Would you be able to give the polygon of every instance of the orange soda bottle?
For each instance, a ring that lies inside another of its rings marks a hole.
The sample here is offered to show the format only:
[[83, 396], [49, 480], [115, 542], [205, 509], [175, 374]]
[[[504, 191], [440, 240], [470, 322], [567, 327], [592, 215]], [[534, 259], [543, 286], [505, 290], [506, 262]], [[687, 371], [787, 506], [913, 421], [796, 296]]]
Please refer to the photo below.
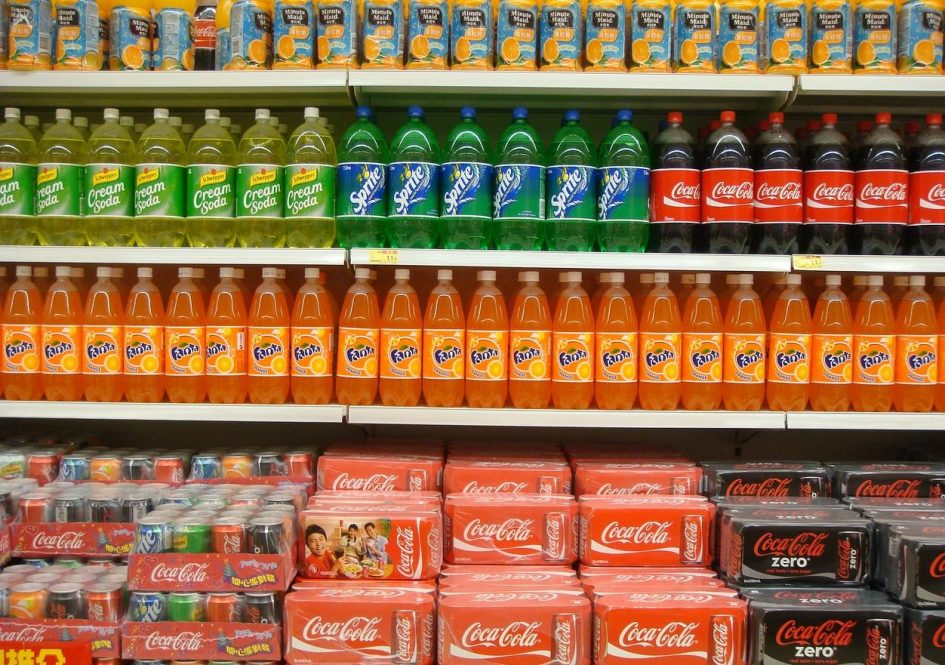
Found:
[[595, 361], [596, 372], [595, 389], [595, 401], [598, 409], [623, 410], [632, 408], [637, 397], [638, 334], [638, 323], [631, 295], [624, 287], [625, 275], [619, 272], [601, 274], [602, 283], [608, 287], [601, 296], [597, 310], [595, 344], [596, 348]]
[[410, 271], [406, 269], [395, 269], [395, 284], [388, 291], [385, 301], [381, 324], [381, 346], [379, 391], [382, 403], [386, 406], [416, 406], [420, 400], [422, 377], [422, 317], [416, 292], [409, 283]]
[[465, 378], [464, 373], [466, 324], [461, 297], [452, 283], [453, 271], [444, 269], [437, 272], [438, 285], [431, 291], [426, 307], [423, 324], [423, 369], [422, 390], [426, 405], [433, 407], [458, 407], [462, 406], [465, 390]]
[[220, 280], [211, 293], [207, 309], [206, 328], [206, 384], [208, 401], [212, 403], [233, 404], [246, 402], [247, 393], [247, 311], [242, 292], [235, 280], [235, 270], [229, 267], [221, 267], [219, 271]]
[[500, 408], [505, 405], [508, 391], [508, 340], [509, 328], [507, 308], [502, 292], [496, 287], [496, 272], [491, 270], [476, 272], [480, 285], [473, 295], [469, 306], [467, 319], [466, 396], [468, 406], [475, 408]]
[[723, 323], [719, 300], [711, 288], [711, 274], [700, 273], [695, 276], [695, 286], [685, 303], [683, 318], [682, 353], [682, 374], [683, 378], [681, 395], [682, 407], [688, 410], [718, 410], [722, 401], [722, 375]]
[[46, 296], [41, 328], [42, 350], [42, 384], [46, 400], [67, 401], [77, 401], [82, 399], [83, 393], [82, 360], [82, 328], [83, 310], [80, 293], [71, 280], [71, 266], [58, 266], [55, 270], [56, 280], [50, 287]]
[[895, 371], [895, 319], [890, 299], [883, 290], [883, 275], [870, 275], [867, 288], [857, 303], [854, 331], [854, 372], [851, 396], [853, 406], [855, 411], [887, 412], [892, 408]]
[[552, 370], [550, 358], [552, 346], [552, 324], [550, 306], [546, 295], [539, 285], [539, 271], [527, 271], [518, 273], [518, 280], [522, 285], [515, 297], [510, 322], [509, 396], [514, 407], [522, 409], [527, 408], [543, 409], [548, 407], [552, 393]]
[[172, 290], [168, 299], [165, 332], [165, 368], [167, 397], [173, 403], [199, 403], [204, 401], [206, 394], [205, 359], [206, 349], [206, 315], [202, 294], [193, 280], [193, 268], [181, 267], [178, 271], [179, 281]]
[[780, 296], [784, 289], [786, 284], [786, 276], [782, 275], [775, 279], [764, 292], [761, 296], [766, 320], [771, 322], [774, 311]]
[[283, 288], [278, 282], [280, 269], [269, 267], [262, 270], [262, 281], [255, 291], [250, 310], [248, 324], [249, 351], [247, 384], [249, 400], [255, 404], [281, 404], [287, 401], [290, 385], [289, 372], [290, 324], [291, 320], [288, 302]]
[[129, 292], [126, 308], [124, 350], [125, 394], [129, 402], [162, 402], [165, 392], [164, 362], [165, 316], [163, 301], [160, 291], [152, 281], [153, 273], [152, 268], [142, 267], [137, 270], [138, 281]]
[[333, 299], [321, 282], [322, 272], [317, 268], [305, 268], [305, 281], [298, 290], [294, 304], [291, 326], [292, 337], [290, 390], [295, 404], [328, 404], [333, 397], [334, 339], [335, 315]]
[[939, 353], [936, 315], [933, 301], [925, 289], [925, 276], [909, 276], [909, 289], [903, 296], [898, 307], [896, 327], [897, 341], [896, 383], [894, 389], [894, 403], [896, 411], [907, 412], [927, 412], [932, 410], [937, 382], [937, 365]]
[[898, 311], [899, 304], [909, 289], [909, 276], [905, 275], [895, 275], [893, 278], [893, 285], [888, 293], [894, 312], [897, 313]]
[[682, 324], [677, 301], [674, 294], [669, 288], [669, 273], [655, 273], [652, 289], [644, 301], [641, 313], [639, 338], [641, 361], [639, 393], [641, 408], [649, 410], [673, 410], [677, 408], [681, 393], [681, 367], [680, 363]]
[[818, 298], [814, 311], [812, 328], [810, 406], [815, 411], [845, 411], [849, 409], [853, 373], [853, 322], [850, 304], [847, 297], [841, 289], [842, 281], [840, 275], [827, 275], [825, 289]]
[[738, 288], [738, 283], [739, 275], [735, 273], [725, 275], [725, 286], [718, 291], [718, 296], [720, 309], [724, 317], [727, 312], [728, 302], [732, 295]]
[[84, 321], [84, 347], [85, 351], [84, 366], [85, 397], [87, 401], [104, 402], [121, 402], [124, 392], [123, 367], [124, 323], [124, 308], [119, 290], [112, 281], [112, 267], [99, 267], [96, 272], [97, 280], [88, 293]]
[[632, 292], [632, 296], [636, 312], [642, 313], [644, 303], [653, 286], [655, 276], [651, 273], [643, 273], [638, 276], [638, 283], [636, 288]]
[[375, 400], [378, 387], [378, 367], [377, 352], [380, 334], [379, 328], [380, 316], [377, 294], [369, 282], [372, 270], [358, 267], [355, 272], [355, 281], [346, 294], [339, 317], [337, 370], [336, 375], [336, 392], [339, 403], [349, 405], [371, 405]]
[[580, 272], [559, 273], [559, 280], [564, 286], [556, 301], [553, 328], [552, 348], [554, 356], [554, 369], [552, 377], [552, 399], [555, 409], [588, 409], [594, 398], [595, 319], [588, 294], [581, 285], [582, 276]]
[[723, 351], [723, 387], [722, 391], [724, 408], [728, 410], [748, 411], [760, 409], [765, 398], [765, 367], [766, 327], [761, 299], [752, 287], [753, 277], [750, 273], [737, 276], [738, 287], [728, 301], [724, 328]]
[[591, 294], [590, 297], [592, 309], [596, 314], [599, 310], [600, 303], [604, 293], [611, 287], [612, 281], [612, 275], [617, 274], [621, 274], [622, 283], [624, 279], [621, 273], [602, 272], [598, 274], [598, 282], [597, 286]]
[[860, 298], [866, 290], [868, 281], [868, 275], [854, 275], [852, 282], [852, 287], [847, 296], [851, 308], [854, 312], [858, 304]]
[[43, 297], [31, 278], [32, 272], [30, 266], [16, 266], [16, 279], [5, 295], [2, 325], [4, 360], [3, 367], [5, 400], [39, 400], [43, 393], [40, 371], [40, 326], [43, 308]]
[[767, 374], [766, 395], [768, 409], [782, 411], [806, 411], [810, 392], [810, 367], [812, 324], [809, 304], [806, 293], [801, 289], [801, 275], [791, 274], [784, 277], [785, 284], [777, 299], [769, 323], [769, 354]]
[[945, 276], [940, 275], [933, 277], [933, 288], [931, 289], [930, 294], [937, 309], [945, 299]]

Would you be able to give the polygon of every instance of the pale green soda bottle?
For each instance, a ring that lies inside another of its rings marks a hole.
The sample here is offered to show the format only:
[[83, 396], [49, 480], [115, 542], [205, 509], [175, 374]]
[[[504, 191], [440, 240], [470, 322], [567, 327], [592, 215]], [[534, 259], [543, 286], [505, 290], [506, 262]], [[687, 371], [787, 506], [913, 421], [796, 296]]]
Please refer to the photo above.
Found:
[[216, 109], [206, 109], [205, 114], [205, 124], [194, 133], [188, 147], [187, 188], [187, 234], [190, 245], [194, 247], [233, 247], [236, 241], [236, 145], [230, 133], [220, 124], [220, 112]]
[[84, 166], [88, 160], [87, 146], [80, 133], [72, 124], [71, 110], [57, 109], [55, 123], [44, 133], [38, 148], [36, 203], [37, 224], [40, 243], [44, 245], [67, 245], [72, 246], [85, 245], [87, 241], [82, 217], [84, 204], [83, 187]]
[[169, 111], [158, 107], [154, 112], [154, 123], [141, 134], [138, 143], [138, 162], [136, 169], [135, 213], [136, 217], [136, 241], [142, 246], [180, 247], [185, 238], [185, 215], [186, 171], [185, 167], [186, 151], [182, 138], [177, 130], [169, 124]]
[[334, 141], [320, 121], [318, 108], [307, 106], [304, 110], [304, 121], [292, 134], [288, 141], [287, 160], [284, 177], [286, 194], [285, 198], [286, 244], [290, 247], [332, 247], [335, 237], [335, 188], [337, 157]]
[[36, 169], [37, 151], [36, 143], [29, 129], [20, 122], [20, 109], [7, 107], [4, 113], [5, 121], [0, 127], [0, 245], [32, 245], [36, 242], [35, 213]]
[[37, 145], [41, 138], [40, 121], [38, 116], [34, 115], [27, 115], [23, 117], [23, 124], [32, 134]]
[[93, 133], [88, 142], [89, 160], [85, 170], [84, 188], [86, 201], [85, 214], [86, 233], [89, 245], [98, 246], [130, 246], [134, 244], [134, 214], [136, 147], [133, 139], [125, 127], [120, 125], [118, 108], [105, 108], [104, 113], [104, 123]]
[[270, 112], [266, 109], [257, 109], [255, 113], [255, 124], [246, 131], [239, 142], [237, 180], [237, 213], [238, 239], [242, 247], [280, 247], [285, 244], [284, 195], [283, 171], [286, 147], [281, 135], [270, 124]]
[[88, 141], [89, 136], [90, 138], [89, 122], [88, 118], [83, 116], [75, 116], [73, 119], [73, 124], [82, 136], [84, 140]]

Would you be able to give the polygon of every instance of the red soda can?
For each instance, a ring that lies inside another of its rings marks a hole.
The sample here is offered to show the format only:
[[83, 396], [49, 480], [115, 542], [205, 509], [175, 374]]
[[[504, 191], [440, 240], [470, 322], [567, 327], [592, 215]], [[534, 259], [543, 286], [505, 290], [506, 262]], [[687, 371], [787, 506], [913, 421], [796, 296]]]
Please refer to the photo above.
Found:
[[58, 477], [59, 458], [57, 454], [51, 453], [32, 453], [27, 456], [28, 477], [37, 481], [41, 487], [42, 486], [54, 480]]
[[401, 665], [415, 665], [420, 661], [419, 646], [419, 635], [418, 612], [414, 610], [398, 610], [393, 613], [392, 648], [392, 662]]
[[305, 451], [292, 451], [284, 454], [283, 458], [288, 477], [314, 478], [314, 456], [311, 452]]
[[559, 512], [550, 512], [545, 514], [545, 523], [543, 549], [544, 560], [550, 562], [557, 562], [566, 563], [568, 559], [566, 530], [569, 522], [567, 514]]
[[246, 552], [246, 526], [243, 520], [236, 518], [222, 518], [215, 521], [211, 526], [211, 551], [215, 553], [231, 554]]
[[244, 599], [239, 593], [209, 593], [207, 601], [207, 620], [210, 622], [223, 622], [228, 623], [239, 622], [243, 619]]
[[180, 455], [168, 455], [156, 457], [154, 461], [154, 478], [155, 482], [177, 485], [183, 483], [184, 479], [184, 458]]
[[559, 493], [558, 480], [555, 476], [543, 476], [538, 478], [537, 485], [537, 494], [554, 494]]
[[682, 534], [681, 539], [681, 550], [680, 554], [681, 560], [684, 564], [694, 564], [703, 562], [708, 558], [703, 550], [704, 544], [709, 541], [703, 537], [705, 529], [702, 515], [687, 515], [682, 518], [681, 523]]
[[408, 491], [421, 491], [427, 488], [427, 471], [424, 469], [410, 469], [408, 472]]
[[552, 664], [557, 665], [578, 665], [578, 643], [579, 635], [577, 614], [558, 614], [553, 616], [552, 635]]
[[121, 606], [122, 584], [117, 582], [107, 582], [103, 581], [89, 585], [86, 590], [86, 606], [87, 618], [91, 621], [111, 622], [120, 620]]
[[24, 494], [20, 499], [19, 504], [19, 522], [28, 523], [51, 522], [53, 517], [52, 502], [47, 494], [38, 492]]

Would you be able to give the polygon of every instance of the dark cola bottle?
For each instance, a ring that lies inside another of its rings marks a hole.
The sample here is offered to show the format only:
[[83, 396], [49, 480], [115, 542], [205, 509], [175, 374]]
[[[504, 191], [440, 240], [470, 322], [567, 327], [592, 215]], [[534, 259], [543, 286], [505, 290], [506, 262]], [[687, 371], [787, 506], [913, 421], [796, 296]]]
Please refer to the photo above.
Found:
[[702, 249], [698, 236], [701, 218], [701, 175], [697, 164], [693, 136], [682, 127], [683, 114], [679, 112], [670, 112], [667, 117], [668, 125], [655, 139], [652, 153], [653, 165], [650, 184], [651, 214], [649, 252], [692, 253]]
[[796, 141], [793, 135], [784, 128], [782, 112], [769, 113], [769, 128], [760, 134], [753, 146], [754, 160], [754, 224], [752, 228], [752, 252], [760, 254], [793, 254], [799, 251], [798, 235], [803, 217], [802, 184], [801, 162]]
[[916, 135], [908, 152], [910, 217], [906, 231], [908, 252], [913, 255], [936, 256], [945, 256], [945, 133], [942, 129], [942, 114], [933, 113], [926, 116], [927, 127]]
[[710, 253], [742, 254], [748, 252], [750, 231], [753, 222], [754, 176], [750, 148], [747, 138], [735, 125], [735, 112], [723, 111], [720, 115], [721, 126], [707, 138], [702, 175], [702, 215], [707, 237], [707, 248]]
[[801, 248], [803, 252], [813, 254], [847, 254], [849, 250], [848, 238], [854, 217], [854, 176], [849, 144], [844, 134], [836, 129], [837, 114], [827, 113], [822, 116], [823, 128], [808, 139], [807, 146], [803, 156], [804, 174], [804, 224], [801, 230]]
[[216, 69], [217, 28], [216, 23], [217, 0], [198, 0], [194, 17], [194, 37], [193, 41], [195, 57], [195, 71], [212, 71]]
[[908, 175], [902, 140], [898, 134], [890, 128], [891, 114], [884, 112], [875, 115], [876, 126], [863, 140], [857, 155], [855, 182], [855, 216], [853, 232], [853, 245], [855, 253], [871, 255], [893, 255], [902, 253], [904, 228], [908, 220]]

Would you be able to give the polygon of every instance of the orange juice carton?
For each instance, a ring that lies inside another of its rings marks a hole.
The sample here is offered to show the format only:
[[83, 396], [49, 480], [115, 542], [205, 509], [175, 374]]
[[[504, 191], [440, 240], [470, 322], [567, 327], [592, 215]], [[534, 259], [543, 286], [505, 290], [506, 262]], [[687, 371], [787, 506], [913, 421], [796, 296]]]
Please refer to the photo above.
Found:
[[942, 24], [944, 3], [939, 0], [910, 0], [902, 4], [898, 25], [898, 72], [904, 74], [942, 74], [943, 40]]
[[890, 74], [896, 72], [897, 6], [893, 0], [859, 0], [855, 5], [854, 28], [854, 57], [853, 70], [855, 74]]
[[540, 25], [541, 70], [556, 70], [573, 71], [582, 69], [583, 37], [583, 14], [580, 0], [543, 0]]
[[99, 13], [97, 1], [93, 0], [61, 0], [53, 5], [56, 25], [56, 52], [52, 68], [59, 70], [99, 70], [101, 65]]
[[852, 13], [851, 4], [845, 0], [814, 0], [810, 10], [810, 44], [809, 69], [810, 73], [852, 73], [853, 28], [851, 24]]
[[362, 67], [367, 68], [404, 69], [404, 8], [401, 0], [365, 0], [363, 5], [362, 26]]
[[272, 62], [272, 5], [256, 0], [238, 0], [232, 6], [230, 16], [230, 35], [231, 45], [229, 61], [223, 65], [225, 70], [261, 70], [270, 69]]
[[587, 7], [587, 17], [585, 27], [585, 70], [590, 71], [627, 71], [626, 54], [627, 32], [627, 8], [623, 0], [589, 0]]
[[447, 0], [411, 0], [408, 4], [407, 27], [407, 42], [406, 57], [408, 69], [446, 69], [449, 46], [449, 13]]
[[716, 13], [714, 5], [710, 0], [681, 0], [675, 5], [674, 18], [674, 61], [676, 71], [690, 73], [696, 72], [709, 73], [716, 72]]
[[765, 10], [765, 20], [767, 36], [767, 72], [792, 74], [805, 73], [807, 69], [807, 8], [803, 0], [773, 0], [767, 3]]
[[499, 0], [497, 26], [497, 45], [496, 68], [502, 70], [522, 70], [533, 71], [537, 69], [537, 45], [539, 33], [539, 11], [538, 0]]
[[320, 0], [317, 4], [317, 56], [319, 69], [352, 68], [359, 67], [357, 55], [358, 12], [355, 0]]
[[314, 9], [312, 1], [302, 0], [276, 0], [274, 5], [273, 28], [273, 69], [310, 69], [314, 68], [313, 39], [315, 28]]
[[[109, 58], [110, 48], [109, 37], [110, 27], [109, 20], [111, 9], [111, 2], [104, 0], [98, 3], [98, 34], [99, 38], [100, 70], [109, 70]], [[3, 52], [5, 48], [6, 44], [0, 44], [0, 68], [3, 68]], [[0, 42], [4, 41], [4, 36], [0, 34]], [[0, 33], [4, 31], [0, 28]]]
[[171, 71], [193, 71], [195, 54], [193, 41], [194, 19], [194, 8], [192, 2], [190, 7], [180, 0], [162, 1], [157, 4], [158, 9], [154, 18], [154, 29], [152, 43], [152, 67], [156, 70]]
[[8, 21], [8, 68], [17, 70], [50, 69], [52, 62], [50, 49], [54, 27], [54, 15], [51, 0], [11, 0], [7, 3]]
[[671, 58], [672, 24], [672, 9], [668, 0], [643, 0], [633, 3], [630, 14], [631, 59], [630, 66], [631, 71], [668, 72], [672, 70]]
[[455, 0], [452, 4], [451, 29], [451, 68], [456, 69], [472, 69], [485, 70], [492, 69], [494, 56], [493, 5], [492, 0]]
[[110, 15], [109, 58], [109, 66], [112, 71], [147, 71], [151, 69], [152, 55], [152, 44], [151, 40], [152, 24], [149, 6], [142, 3], [124, 3], [119, 6], [115, 6]]
[[718, 66], [721, 73], [758, 73], [759, 69], [759, 10], [755, 0], [723, 0], [719, 8]]

